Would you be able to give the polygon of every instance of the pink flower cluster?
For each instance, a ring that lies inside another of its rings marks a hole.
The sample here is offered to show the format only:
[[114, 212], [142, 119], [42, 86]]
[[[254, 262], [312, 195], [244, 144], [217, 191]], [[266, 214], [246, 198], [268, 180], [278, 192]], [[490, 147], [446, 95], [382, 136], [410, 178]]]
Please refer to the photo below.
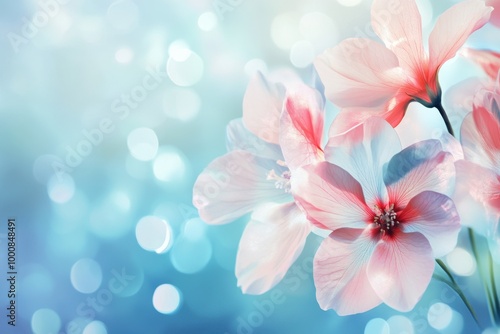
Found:
[[[483, 0], [466, 0], [451, 7], [438, 18], [425, 49], [423, 42], [421, 18], [415, 0], [373, 0], [371, 25], [384, 44], [372, 40], [358, 38], [348, 39], [317, 57], [314, 65], [324, 86], [324, 96], [341, 109], [331, 125], [325, 124], [325, 100], [321, 91], [304, 83], [295, 74], [279, 72], [268, 78], [258, 74], [250, 82], [243, 101], [243, 117], [230, 123], [227, 128], [228, 153], [210, 163], [197, 179], [193, 192], [193, 202], [203, 220], [210, 224], [225, 224], [251, 212], [251, 216], [240, 240], [235, 270], [239, 285], [244, 293], [261, 294], [278, 284], [302, 251], [310, 232], [326, 236], [316, 252], [313, 271], [318, 303], [322, 309], [334, 309], [340, 316], [364, 312], [384, 303], [399, 311], [410, 311], [421, 298], [434, 273], [435, 260], [454, 250], [462, 224], [489, 238], [493, 250], [500, 245], [500, 87], [496, 81], [500, 70], [500, 53], [462, 48], [461, 53], [481, 66], [490, 79], [476, 90], [470, 112], [463, 121], [460, 133], [461, 143], [450, 135], [420, 141], [404, 148], [394, 128], [402, 121], [409, 103], [417, 102], [429, 108], [437, 108], [442, 115], [449, 132], [453, 132], [441, 102], [443, 95], [438, 78], [441, 66], [459, 51], [469, 36], [488, 22], [499, 24], [498, 16]], [[214, 181], [221, 187], [219, 192], [210, 191]], [[494, 6], [499, 2], [493, 0], [487, 3]]]

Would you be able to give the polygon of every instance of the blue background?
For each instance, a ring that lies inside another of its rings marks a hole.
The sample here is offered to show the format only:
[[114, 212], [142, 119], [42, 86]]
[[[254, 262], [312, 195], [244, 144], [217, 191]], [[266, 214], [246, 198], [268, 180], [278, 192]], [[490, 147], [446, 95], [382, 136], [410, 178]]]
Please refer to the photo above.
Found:
[[[332, 311], [322, 311], [316, 302], [310, 262], [321, 238], [311, 234], [306, 249], [283, 281], [263, 296], [243, 295], [236, 285], [234, 266], [238, 242], [248, 216], [225, 226], [207, 226], [200, 221], [191, 203], [193, 182], [209, 161], [225, 153], [225, 127], [229, 120], [241, 117], [243, 95], [251, 74], [258, 68], [265, 72], [284, 67], [293, 68], [306, 79], [312, 75], [311, 57], [347, 37], [359, 36], [368, 28], [370, 1], [345, 1], [184, 0], [63, 1], [43, 15], [43, 1], [0, 1], [0, 311], [1, 333], [68, 333], [70, 322], [81, 329], [95, 319], [102, 330], [85, 329], [85, 334], [124, 333], [384, 333], [473, 333], [479, 331], [461, 301], [442, 283], [433, 281], [414, 311], [402, 314], [383, 305], [362, 315], [339, 317]], [[6, 326], [7, 288], [5, 284], [7, 218], [17, 218], [17, 327]], [[136, 240], [136, 224], [146, 215], [165, 220], [172, 232], [168, 248], [160, 254], [143, 249]], [[163, 284], [173, 285], [181, 295], [177, 309], [169, 314], [158, 313], [153, 304], [154, 289]], [[481, 72], [458, 57], [444, 67], [440, 79], [444, 90], [464, 78]], [[476, 275], [458, 278], [478, 310], [483, 324], [489, 323], [484, 297]], [[140, 161], [130, 151], [131, 131], [147, 127], [145, 142], [153, 145], [151, 160]], [[435, 17], [454, 2], [419, 1], [424, 15], [424, 35], [428, 34]], [[443, 129], [437, 111], [414, 107], [409, 115], [427, 129]], [[451, 306], [452, 323], [439, 331], [427, 322], [443, 304], [430, 308], [438, 301]], [[494, 42], [499, 31], [488, 26], [469, 40], [470, 46], [486, 47]], [[134, 107], [126, 107], [121, 98], [144, 85], [155, 88], [143, 90], [147, 96]], [[130, 277], [123, 292], [110, 293], [109, 282], [122, 270]], [[72, 268], [84, 258], [95, 266], [71, 275]], [[89, 297], [106, 302], [92, 311], [86, 304]], [[90, 293], [81, 293], [74, 284], [95, 284]], [[94, 133], [96, 144], [84, 146], [85, 133]], [[79, 159], [67, 157], [79, 148], [87, 153]], [[95, 135], [104, 120], [109, 133]], [[336, 110], [331, 104], [326, 111], [331, 120]], [[32, 19], [39, 26], [28, 32]], [[187, 53], [189, 61], [186, 66], [181, 65]], [[155, 137], [159, 148], [155, 152]]]

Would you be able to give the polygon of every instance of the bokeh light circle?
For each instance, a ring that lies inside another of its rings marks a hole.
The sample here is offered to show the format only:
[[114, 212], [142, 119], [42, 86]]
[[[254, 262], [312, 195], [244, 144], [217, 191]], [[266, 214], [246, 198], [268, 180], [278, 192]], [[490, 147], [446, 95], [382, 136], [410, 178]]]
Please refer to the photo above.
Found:
[[[458, 312], [454, 310], [452, 310], [452, 316], [449, 325], [444, 329], [439, 331], [443, 334], [448, 334], [463, 333], [464, 325], [464, 320], [462, 315]], [[500, 334], [500, 330], [499, 329], [498, 334]]]
[[153, 167], [153, 171], [155, 176], [158, 180], [168, 182], [179, 181], [183, 179], [186, 173], [186, 163], [185, 159], [181, 153], [177, 149], [173, 148], [165, 148], [163, 152], [158, 155], [154, 162]]
[[439, 302], [432, 305], [431, 306], [428, 311], [427, 318], [428, 321], [431, 326], [432, 327], [438, 330], [442, 330], [449, 326], [452, 320], [453, 313], [451, 308], [446, 304]]
[[193, 274], [202, 270], [210, 261], [212, 254], [212, 246], [209, 240], [205, 237], [193, 240], [181, 235], [175, 242], [170, 252], [170, 258], [175, 269], [182, 273], [189, 274]]
[[106, 334], [108, 333], [106, 327], [103, 322], [95, 320], [86, 325], [82, 333], [83, 334]]
[[198, 21], [198, 26], [201, 30], [206, 31], [210, 31], [214, 29], [217, 25], [218, 23], [218, 19], [215, 13], [211, 11], [210, 11], [203, 13], [199, 16]]
[[463, 276], [471, 276], [475, 272], [476, 268], [476, 262], [472, 255], [466, 250], [462, 248], [458, 247], [446, 256], [446, 261], [451, 270], [458, 275]]
[[49, 197], [53, 202], [61, 204], [69, 201], [73, 196], [75, 192], [75, 184], [73, 178], [69, 174], [65, 173], [57, 173], [52, 176], [47, 183], [47, 190]]
[[201, 57], [192, 51], [191, 50], [185, 51], [183, 52], [187, 52], [186, 58], [180, 60], [173, 57], [170, 57], [167, 62], [167, 73], [169, 77], [176, 85], [184, 87], [192, 86], [199, 82], [203, 76], [204, 68], [204, 63]]
[[154, 308], [160, 313], [165, 314], [170, 314], [176, 311], [180, 305], [181, 301], [181, 297], [180, 293], [176, 287], [170, 284], [162, 284], [155, 289], [152, 300]]
[[300, 38], [299, 25], [297, 19], [293, 13], [283, 13], [276, 16], [273, 20], [271, 26], [271, 37], [276, 46], [284, 50], [289, 50]]
[[384, 319], [380, 318], [376, 318], [372, 319], [367, 323], [365, 327], [364, 334], [390, 334], [390, 329], [389, 325]]
[[71, 282], [74, 288], [78, 291], [82, 293], [89, 294], [95, 292], [100, 286], [102, 282], [102, 271], [100, 265], [94, 260], [89, 258], [85, 258], [79, 260], [75, 263], [73, 265], [70, 272], [70, 276]]
[[414, 327], [412, 321], [408, 318], [404, 316], [400, 315], [390, 317], [387, 321], [389, 325], [390, 329], [390, 333], [409, 334], [414, 334]]
[[183, 40], [174, 40], [169, 46], [168, 51], [170, 58], [180, 62], [185, 61], [189, 57], [192, 52], [190, 49], [188, 44]]
[[206, 223], [204, 222], [199, 218], [194, 218], [187, 220], [184, 224], [183, 232], [183, 236], [190, 240], [194, 241], [202, 239], [205, 235], [205, 234], [207, 227]]
[[133, 157], [139, 160], [144, 161], [148, 161], [154, 159], [158, 151], [159, 143], [158, 138], [156, 134], [152, 129], [148, 128], [138, 128], [129, 133], [127, 140], [127, 144], [130, 152]]
[[261, 59], [256, 58], [250, 60], [245, 64], [244, 69], [247, 76], [251, 77], [257, 73], [258, 73], [266, 74], [268, 71], [268, 67], [265, 61]]
[[322, 52], [326, 49], [335, 45], [338, 41], [338, 37], [337, 28], [332, 18], [320, 12], [310, 12], [301, 17], [299, 25], [299, 29], [301, 34], [306, 40], [310, 42], [314, 49], [317, 53]]
[[315, 57], [315, 53], [314, 46], [308, 41], [299, 41], [293, 45], [290, 51], [290, 60], [293, 65], [298, 68], [305, 68], [311, 64]]
[[46, 308], [42, 308], [34, 312], [31, 319], [31, 327], [34, 334], [43, 334], [54, 333], [54, 334], [58, 333], [61, 327], [61, 320], [59, 316], [56, 312], [51, 309]]
[[166, 221], [154, 216], [147, 216], [140, 219], [136, 226], [135, 232], [137, 241], [144, 250], [157, 252], [158, 253], [162, 253], [169, 249], [172, 243], [172, 229]]
[[134, 56], [134, 55], [133, 51], [129, 48], [128, 47], [124, 47], [119, 49], [115, 52], [115, 60], [119, 63], [123, 64], [127, 64], [131, 62]]

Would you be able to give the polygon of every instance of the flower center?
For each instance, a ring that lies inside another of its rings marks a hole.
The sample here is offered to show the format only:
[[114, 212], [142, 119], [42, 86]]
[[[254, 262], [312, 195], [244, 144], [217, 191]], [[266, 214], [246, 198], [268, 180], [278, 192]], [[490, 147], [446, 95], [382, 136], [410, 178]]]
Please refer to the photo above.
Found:
[[382, 211], [379, 207], [375, 205], [374, 210], [375, 215], [374, 218], [374, 223], [377, 229], [379, 229], [381, 233], [392, 233], [396, 227], [400, 224], [397, 219], [397, 215], [394, 209], [394, 204], [386, 206]]
[[[277, 172], [273, 169], [268, 172], [267, 176], [267, 180], [274, 181], [276, 189], [281, 189], [286, 193], [290, 193], [291, 191], [291, 186], [290, 181], [291, 177], [291, 173], [288, 169], [284, 171], [281, 173]], [[278, 160], [277, 163], [279, 166], [286, 167], [286, 163], [282, 160]]]

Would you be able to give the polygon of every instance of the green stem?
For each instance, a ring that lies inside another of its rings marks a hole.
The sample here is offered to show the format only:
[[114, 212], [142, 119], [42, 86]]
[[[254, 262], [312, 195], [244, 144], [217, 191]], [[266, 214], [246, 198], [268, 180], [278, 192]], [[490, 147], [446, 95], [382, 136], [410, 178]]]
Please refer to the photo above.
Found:
[[436, 259], [436, 261], [441, 268], [447, 275], [450, 279], [453, 284], [457, 285], [457, 284], [451, 273], [447, 267], [442, 260], [438, 259]]
[[457, 293], [469, 311], [471, 315], [480, 329], [481, 329], [481, 326], [477, 317], [477, 315], [472, 306], [460, 288], [457, 284], [450, 281], [448, 281], [444, 278], [440, 276], [435, 274], [433, 278], [446, 284]]
[[450, 135], [455, 136], [454, 132], [448, 117], [441, 103], [442, 102], [438, 102], [440, 103], [435, 106], [438, 110], [445, 123], [447, 130], [450, 134]]
[[490, 251], [488, 251], [488, 260], [490, 276], [490, 280], [493, 298], [494, 298], [494, 304], [495, 308], [494, 313], [494, 318], [495, 324], [496, 326], [500, 326], [500, 303], [497, 291], [495, 278], [494, 267], [492, 257]]
[[[487, 298], [489, 311], [491, 320], [493, 324], [496, 324], [496, 318], [497, 310], [496, 303], [493, 301], [492, 294], [488, 285], [488, 282], [484, 272], [482, 262], [480, 258], [474, 233], [472, 229], [468, 228], [469, 239], [474, 256], [476, 260], [479, 274], [484, 286], [485, 292]], [[496, 286], [494, 289], [496, 296]], [[493, 286], [495, 286], [494, 281], [493, 282]], [[490, 277], [491, 280], [491, 274]], [[494, 298], [497, 299], [497, 297]]]

